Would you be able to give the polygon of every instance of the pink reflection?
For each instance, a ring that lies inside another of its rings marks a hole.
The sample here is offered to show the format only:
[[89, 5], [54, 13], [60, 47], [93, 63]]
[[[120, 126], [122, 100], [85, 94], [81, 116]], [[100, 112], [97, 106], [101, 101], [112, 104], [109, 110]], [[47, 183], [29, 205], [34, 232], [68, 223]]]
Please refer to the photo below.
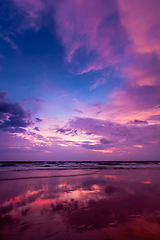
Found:
[[149, 181], [141, 182], [145, 184], [150, 184], [152, 183], [148, 180]]
[[[27, 239], [36, 238], [36, 233], [39, 240], [45, 239], [51, 236], [51, 239], [65, 239], [66, 235], [68, 239], [103, 239], [101, 233], [107, 238], [115, 240], [127, 239], [147, 239], [146, 227], [150, 234], [154, 236], [154, 239], [158, 240], [159, 235], [159, 216], [160, 208], [159, 204], [160, 200], [160, 189], [158, 183], [160, 179], [159, 171], [154, 170], [150, 171], [142, 170], [101, 170], [93, 175], [85, 176], [60, 177], [55, 179], [20, 180], [4, 182], [6, 188], [0, 186], [1, 193], [4, 198], [0, 205], [0, 221], [2, 228], [0, 226], [0, 235], [1, 239], [10, 239], [10, 233], [12, 237], [11, 239], [17, 239], [19, 235], [23, 239]], [[9, 191], [12, 197], [8, 196]], [[139, 232], [144, 237], [141, 238]], [[12, 187], [16, 184], [17, 188]]]
[[109, 178], [110, 179], [114, 179], [115, 181], [119, 181], [121, 180], [116, 177], [118, 176], [112, 175], [105, 175], [105, 178], [108, 179]]

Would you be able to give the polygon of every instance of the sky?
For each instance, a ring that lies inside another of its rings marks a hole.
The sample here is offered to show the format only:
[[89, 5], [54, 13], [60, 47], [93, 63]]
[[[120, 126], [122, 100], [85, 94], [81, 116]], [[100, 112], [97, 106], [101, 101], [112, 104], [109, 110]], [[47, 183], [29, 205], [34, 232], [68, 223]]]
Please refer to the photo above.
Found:
[[160, 13], [160, 0], [154, 0], [41, 0], [0, 0], [0, 160], [18, 160], [91, 161], [105, 160], [112, 161], [123, 160], [130, 161], [160, 160]]

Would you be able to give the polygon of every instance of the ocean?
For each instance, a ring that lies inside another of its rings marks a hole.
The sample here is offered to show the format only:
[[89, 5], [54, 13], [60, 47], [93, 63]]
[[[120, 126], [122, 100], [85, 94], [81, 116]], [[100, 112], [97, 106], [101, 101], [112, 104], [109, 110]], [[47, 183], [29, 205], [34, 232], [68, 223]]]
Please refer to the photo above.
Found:
[[160, 161], [151, 161], [147, 162], [143, 161], [118, 161], [120, 162], [96, 161], [69, 162], [63, 161], [31, 161], [25, 162], [11, 161], [9, 162], [0, 162], [0, 239], [15, 240], [37, 239], [70, 240], [92, 240], [135, 240], [139, 239], [152, 240], [160, 240]]

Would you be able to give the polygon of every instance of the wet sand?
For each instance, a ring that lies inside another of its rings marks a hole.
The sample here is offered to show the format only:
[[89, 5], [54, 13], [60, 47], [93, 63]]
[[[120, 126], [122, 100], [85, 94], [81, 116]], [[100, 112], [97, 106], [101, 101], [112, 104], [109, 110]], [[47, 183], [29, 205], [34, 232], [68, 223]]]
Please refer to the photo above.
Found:
[[21, 240], [35, 239], [76, 240], [90, 239], [94, 240], [136, 240], [134, 239], [156, 240], [160, 240], [160, 170], [150, 170], [146, 169], [140, 170], [106, 170], [84, 170], [38, 171], [16, 172], [5, 172], [1, 174], [0, 180], [0, 239], [4, 239], [8, 240], [12, 239]]

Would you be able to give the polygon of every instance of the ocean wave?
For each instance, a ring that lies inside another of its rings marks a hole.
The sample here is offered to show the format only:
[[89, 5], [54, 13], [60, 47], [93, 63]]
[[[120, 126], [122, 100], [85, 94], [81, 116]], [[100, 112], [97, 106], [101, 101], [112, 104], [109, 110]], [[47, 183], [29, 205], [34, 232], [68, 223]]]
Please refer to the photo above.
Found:
[[11, 162], [7, 161], [9, 162], [0, 162], [0, 172], [11, 171], [25, 171], [42, 170], [40, 171], [47, 170], [69, 170], [88, 169], [147, 169], [160, 169], [160, 161], [80, 161], [56, 161], [43, 161], [21, 162], [17, 161]]

